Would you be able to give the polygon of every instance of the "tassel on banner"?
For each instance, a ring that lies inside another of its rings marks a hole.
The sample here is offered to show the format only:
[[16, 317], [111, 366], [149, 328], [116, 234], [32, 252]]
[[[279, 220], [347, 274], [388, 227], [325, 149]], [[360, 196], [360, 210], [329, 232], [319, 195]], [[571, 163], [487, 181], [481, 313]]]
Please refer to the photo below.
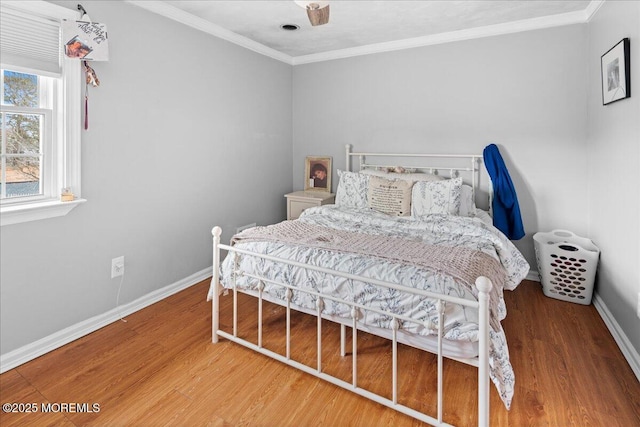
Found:
[[88, 101], [89, 85], [95, 87], [99, 86], [100, 82], [96, 74], [94, 69], [90, 66], [89, 66], [87, 61], [83, 61], [86, 76], [85, 83], [85, 104], [84, 108], [85, 112], [84, 129], [88, 131], [88, 125], [89, 121], [88, 116], [89, 116], [88, 111]]

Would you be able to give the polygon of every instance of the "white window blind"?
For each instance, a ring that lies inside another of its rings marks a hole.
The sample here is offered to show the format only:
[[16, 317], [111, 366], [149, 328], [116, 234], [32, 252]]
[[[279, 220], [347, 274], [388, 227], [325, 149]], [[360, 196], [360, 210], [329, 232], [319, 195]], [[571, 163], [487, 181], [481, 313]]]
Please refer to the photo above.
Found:
[[27, 69], [50, 73], [56, 76], [61, 75], [61, 62], [60, 23], [56, 21], [30, 15], [4, 6], [0, 11], [0, 48], [2, 52], [2, 63], [23, 67]]

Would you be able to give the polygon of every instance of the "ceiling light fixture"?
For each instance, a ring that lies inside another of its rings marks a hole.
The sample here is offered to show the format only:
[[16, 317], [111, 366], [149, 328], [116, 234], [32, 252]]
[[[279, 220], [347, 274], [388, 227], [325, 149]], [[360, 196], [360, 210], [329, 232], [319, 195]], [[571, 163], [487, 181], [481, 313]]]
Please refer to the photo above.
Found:
[[306, 9], [309, 20], [312, 26], [315, 26], [327, 24], [329, 20], [329, 12], [330, 10], [328, 1], [316, 1], [294, 0], [297, 5], [305, 9]]

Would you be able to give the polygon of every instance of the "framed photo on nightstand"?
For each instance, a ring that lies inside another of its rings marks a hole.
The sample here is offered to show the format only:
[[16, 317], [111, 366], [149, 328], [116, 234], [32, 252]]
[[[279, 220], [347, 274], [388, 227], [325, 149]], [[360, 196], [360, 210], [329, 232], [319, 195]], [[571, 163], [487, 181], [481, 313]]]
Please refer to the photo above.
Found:
[[313, 157], [307, 156], [305, 160], [305, 182], [304, 191], [320, 191], [331, 192], [331, 181], [332, 161], [332, 157]]

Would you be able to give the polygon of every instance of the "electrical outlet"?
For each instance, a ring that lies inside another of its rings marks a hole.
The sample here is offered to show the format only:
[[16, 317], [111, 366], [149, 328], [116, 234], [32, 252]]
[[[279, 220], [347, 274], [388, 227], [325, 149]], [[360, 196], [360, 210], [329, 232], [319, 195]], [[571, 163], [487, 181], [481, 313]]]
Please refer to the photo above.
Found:
[[119, 277], [124, 275], [125, 267], [124, 260], [124, 256], [121, 256], [116, 258], [112, 259], [111, 272], [111, 278]]

